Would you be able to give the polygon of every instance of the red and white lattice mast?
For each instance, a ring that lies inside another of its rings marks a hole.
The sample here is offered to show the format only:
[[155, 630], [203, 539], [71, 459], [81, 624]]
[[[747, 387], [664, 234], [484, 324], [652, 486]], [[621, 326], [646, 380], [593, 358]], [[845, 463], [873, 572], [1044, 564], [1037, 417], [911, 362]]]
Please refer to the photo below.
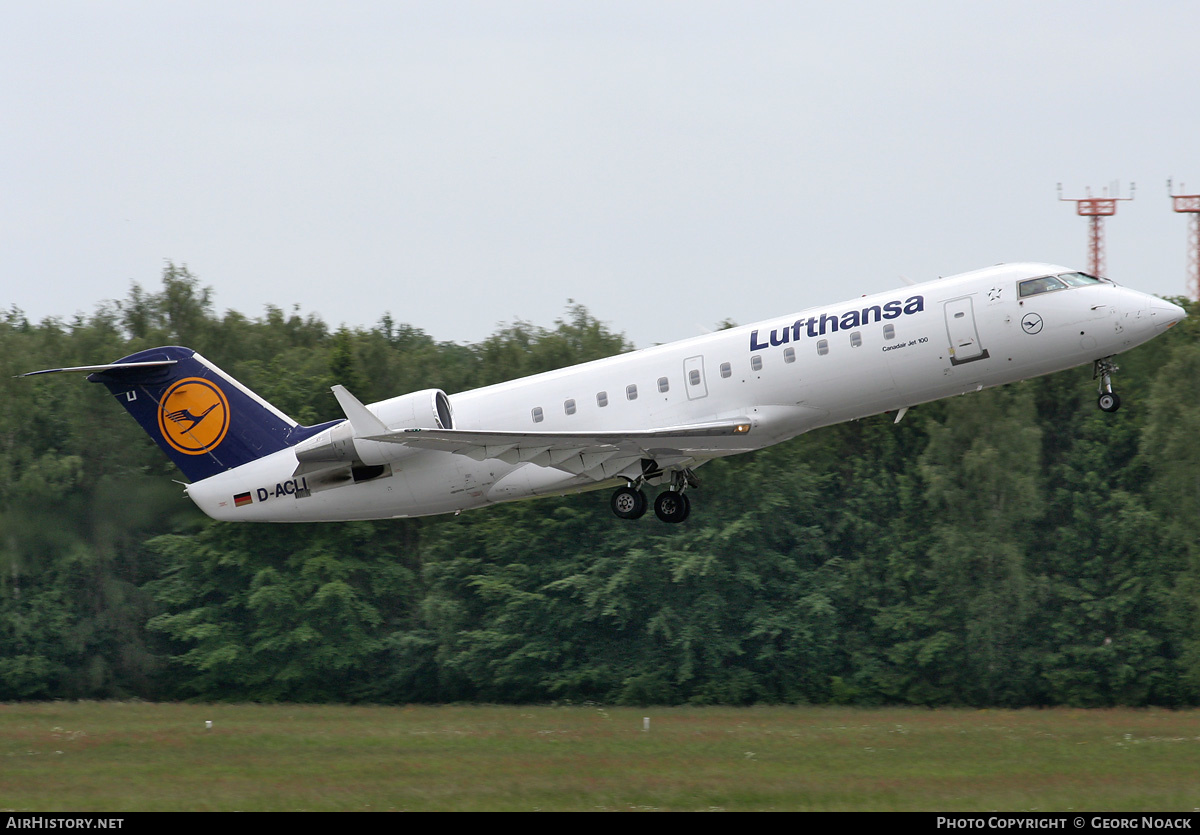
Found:
[[[1168, 192], [1172, 199], [1174, 212], [1191, 214], [1189, 237], [1189, 271], [1188, 288], [1189, 296], [1194, 300], [1200, 300], [1200, 194], [1174, 194], [1172, 186], [1172, 181], [1167, 180]], [[1185, 186], [1181, 182], [1181, 191], [1185, 191]]]
[[1082, 198], [1063, 198], [1062, 193], [1062, 183], [1058, 184], [1059, 199], [1077, 203], [1077, 214], [1089, 218], [1089, 260], [1088, 269], [1090, 274], [1100, 277], [1105, 273], [1105, 250], [1103, 221], [1105, 217], [1115, 215], [1117, 202], [1134, 200], [1135, 183], [1130, 185], [1130, 196], [1126, 198], [1109, 197], [1107, 187], [1103, 197], [1092, 197], [1090, 186], [1087, 190], [1087, 196]]

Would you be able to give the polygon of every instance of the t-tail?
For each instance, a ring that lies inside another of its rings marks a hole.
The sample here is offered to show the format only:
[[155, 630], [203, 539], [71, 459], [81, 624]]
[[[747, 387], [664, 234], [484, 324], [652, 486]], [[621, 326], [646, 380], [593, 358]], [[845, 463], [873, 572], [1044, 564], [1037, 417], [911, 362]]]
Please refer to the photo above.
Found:
[[199, 481], [295, 445], [330, 425], [303, 427], [190, 348], [174, 346], [153, 348], [122, 358], [111, 364], [47, 370], [36, 374], [64, 371], [88, 371], [88, 381], [102, 383], [191, 481]]

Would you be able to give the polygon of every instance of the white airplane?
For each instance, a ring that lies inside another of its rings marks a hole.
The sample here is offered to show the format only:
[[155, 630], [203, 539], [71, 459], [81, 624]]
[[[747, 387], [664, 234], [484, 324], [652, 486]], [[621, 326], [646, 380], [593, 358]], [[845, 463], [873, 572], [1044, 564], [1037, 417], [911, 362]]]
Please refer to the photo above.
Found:
[[331, 389], [347, 418], [313, 426], [301, 426], [189, 348], [160, 346], [108, 364], [33, 372], [83, 371], [105, 385], [188, 477], [187, 494], [210, 518], [231, 521], [288, 522], [397, 518], [449, 513], [508, 501], [615, 486], [610, 507], [620, 519], [637, 519], [648, 509], [643, 486], [665, 485], [653, 505], [662, 522], [679, 523], [689, 516], [688, 488], [699, 486], [693, 470], [711, 459], [771, 446], [816, 428], [890, 411], [900, 420], [913, 405], [1094, 363], [1101, 409], [1114, 412], [1121, 403], [1111, 384], [1114, 355], [1150, 340], [1186, 317], [1180, 306], [1067, 268], [1042, 263], [997, 266], [456, 394], [431, 388], [365, 406], [341, 385]]

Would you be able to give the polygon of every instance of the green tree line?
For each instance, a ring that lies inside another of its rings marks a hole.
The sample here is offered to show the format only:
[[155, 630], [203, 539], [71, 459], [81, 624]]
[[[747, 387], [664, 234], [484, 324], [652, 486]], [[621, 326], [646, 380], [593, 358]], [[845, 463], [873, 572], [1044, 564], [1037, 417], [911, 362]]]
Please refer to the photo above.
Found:
[[627, 351], [629, 342], [574, 303], [551, 328], [516, 321], [477, 345], [448, 344], [386, 315], [374, 327], [332, 329], [317, 316], [270, 307], [259, 318], [215, 310], [211, 291], [184, 267], [168, 263], [157, 292], [138, 288], [88, 314], [33, 323], [15, 308], [0, 315], [0, 699], [113, 698], [355, 702], [580, 701], [638, 704], [1196, 705], [1200, 694], [1200, 310], [1170, 333], [1120, 358], [1121, 412], [1100, 413], [1087, 368], [915, 408], [897, 425], [887, 415], [820, 430], [770, 449], [705, 465], [691, 518], [680, 526], [617, 521], [608, 510], [608, 492], [508, 504], [448, 517], [319, 525], [239, 525], [207, 521], [183, 495], [175, 469], [102, 388], [72, 378], [11, 379], [31, 369], [100, 363], [164, 343], [192, 346], [303, 424], [341, 416], [328, 387], [341, 382], [367, 402], [433, 386], [453, 392]]

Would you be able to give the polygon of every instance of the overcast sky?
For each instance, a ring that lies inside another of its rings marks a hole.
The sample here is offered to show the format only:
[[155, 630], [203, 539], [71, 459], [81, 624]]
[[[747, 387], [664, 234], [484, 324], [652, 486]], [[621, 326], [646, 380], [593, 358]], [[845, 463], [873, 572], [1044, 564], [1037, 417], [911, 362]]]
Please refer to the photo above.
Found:
[[185, 264], [215, 292], [216, 307], [259, 317], [267, 304], [318, 315], [332, 326], [374, 326], [386, 311], [443, 341], [478, 342], [515, 318], [550, 327], [572, 298], [641, 347], [696, 334], [727, 318], [742, 324], [849, 297], [1005, 261], [1036, 260], [1086, 266], [1086, 221], [1057, 199], [1056, 182], [1069, 197], [1137, 181], [1136, 199], [1108, 221], [1107, 273], [1117, 281], [1165, 296], [1187, 292], [1187, 219], [1170, 211], [1166, 178], [1200, 187], [1200, 2], [1016, 2], [553, 2], [240, 2], [0, 0], [0, 309], [15, 305], [33, 320], [93, 311], [99, 301], [124, 298], [133, 282], [156, 291], [165, 261]]

